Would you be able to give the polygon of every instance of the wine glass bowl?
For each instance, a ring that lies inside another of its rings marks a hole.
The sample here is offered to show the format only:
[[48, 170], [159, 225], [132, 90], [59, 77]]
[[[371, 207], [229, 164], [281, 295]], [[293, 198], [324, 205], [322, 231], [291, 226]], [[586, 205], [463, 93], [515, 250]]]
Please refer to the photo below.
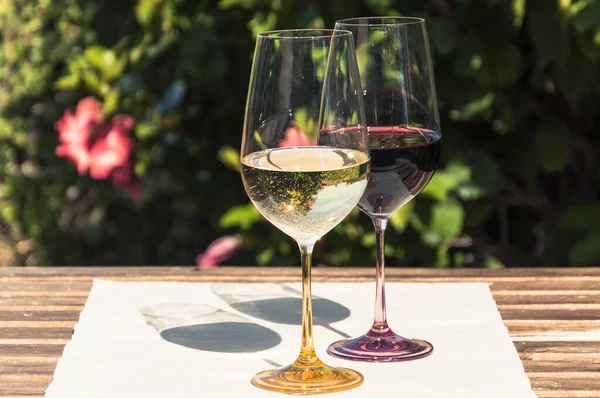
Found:
[[356, 371], [328, 366], [317, 357], [314, 347], [310, 275], [312, 251], [316, 241], [339, 223], [356, 205], [366, 189], [370, 164], [369, 146], [362, 105], [362, 93], [351, 32], [339, 30], [292, 30], [267, 32], [258, 35], [250, 80], [241, 150], [241, 168], [244, 187], [256, 209], [270, 222], [297, 242], [301, 253], [302, 273], [302, 340], [300, 354], [292, 364], [282, 368], [263, 371], [254, 376], [252, 383], [259, 388], [297, 395], [316, 394], [350, 389], [362, 384], [363, 376]]
[[336, 29], [351, 31], [355, 40], [357, 59], [363, 91], [364, 107], [371, 152], [371, 167], [368, 186], [358, 205], [361, 211], [370, 217], [374, 224], [376, 235], [376, 296], [374, 323], [366, 334], [357, 338], [339, 341], [330, 345], [327, 350], [330, 355], [353, 360], [380, 362], [401, 361], [425, 357], [433, 352], [433, 346], [426, 341], [406, 338], [394, 333], [387, 323], [385, 295], [384, 252], [384, 234], [389, 218], [399, 209], [421, 192], [431, 179], [438, 165], [441, 149], [441, 137], [430, 50], [424, 20], [417, 18], [395, 17], [349, 18], [336, 22]]

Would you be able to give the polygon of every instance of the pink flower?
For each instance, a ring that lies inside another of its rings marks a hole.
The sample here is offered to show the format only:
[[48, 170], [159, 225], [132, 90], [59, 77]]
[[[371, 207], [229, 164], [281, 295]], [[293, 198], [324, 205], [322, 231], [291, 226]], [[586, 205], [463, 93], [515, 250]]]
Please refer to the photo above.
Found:
[[57, 156], [71, 159], [75, 164], [80, 175], [82, 175], [87, 171], [89, 164], [89, 143], [92, 133], [102, 121], [101, 108], [101, 104], [95, 99], [90, 96], [79, 101], [76, 112], [74, 115], [67, 109], [62, 118], [55, 123], [55, 127], [59, 134], [59, 139], [61, 143], [56, 150]]
[[207, 247], [206, 251], [197, 256], [196, 263], [199, 268], [207, 268], [216, 267], [223, 261], [231, 257], [241, 243], [240, 239], [234, 236], [226, 235], [215, 240]]
[[56, 149], [57, 156], [70, 159], [75, 164], [80, 175], [84, 174], [89, 170], [90, 176], [95, 179], [106, 179], [112, 176], [114, 188], [125, 188], [134, 199], [141, 197], [141, 187], [138, 181], [134, 179], [132, 161], [132, 141], [128, 134], [135, 124], [133, 117], [125, 115], [117, 115], [109, 122], [103, 122], [100, 103], [90, 96], [79, 101], [75, 114], [66, 109], [62, 118], [54, 125], [59, 134], [59, 139], [61, 143]]
[[131, 117], [123, 115], [118, 115], [113, 118], [111, 123], [102, 127], [100, 135], [96, 140], [92, 146], [89, 153], [89, 168], [91, 177], [97, 179], [107, 179], [115, 169], [126, 166], [129, 160], [131, 153], [131, 140], [128, 134], [134, 123]]
[[86, 143], [73, 143], [71, 144], [62, 144], [57, 147], [55, 152], [57, 156], [70, 159], [76, 166], [79, 174], [82, 175], [87, 171], [89, 164], [89, 151]]
[[306, 133], [300, 129], [295, 127], [291, 127], [286, 130], [284, 139], [279, 143], [279, 147], [285, 147], [308, 146], [314, 146], [317, 144], [317, 140], [310, 141]]
[[61, 143], [66, 144], [76, 144], [74, 143], [86, 144], [90, 137], [93, 128], [102, 122], [101, 105], [97, 100], [92, 97], [87, 97], [79, 101], [76, 111], [74, 115], [67, 109], [62, 118], [55, 123], [55, 127], [58, 132]]

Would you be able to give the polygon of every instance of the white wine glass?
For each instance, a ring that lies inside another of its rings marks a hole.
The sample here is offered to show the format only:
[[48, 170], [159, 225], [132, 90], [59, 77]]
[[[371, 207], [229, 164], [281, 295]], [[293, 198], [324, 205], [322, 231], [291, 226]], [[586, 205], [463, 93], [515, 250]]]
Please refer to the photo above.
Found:
[[342, 221], [358, 202], [367, 186], [370, 163], [368, 140], [362, 106], [362, 94], [351, 32], [328, 30], [284, 30], [258, 34], [250, 81], [241, 151], [242, 175], [245, 189], [254, 205], [266, 219], [297, 242], [300, 250], [302, 270], [302, 336], [299, 356], [292, 364], [278, 369], [263, 371], [254, 376], [252, 383], [259, 388], [297, 395], [314, 394], [346, 390], [360, 385], [364, 379], [361, 374], [350, 369], [329, 367], [317, 357], [314, 346], [311, 292], [311, 257], [315, 242]]

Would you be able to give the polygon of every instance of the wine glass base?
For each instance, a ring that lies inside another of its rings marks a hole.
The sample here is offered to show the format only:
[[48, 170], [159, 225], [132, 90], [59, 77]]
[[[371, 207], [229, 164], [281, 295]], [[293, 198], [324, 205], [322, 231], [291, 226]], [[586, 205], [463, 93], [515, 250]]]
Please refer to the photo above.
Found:
[[263, 371], [255, 375], [252, 380], [252, 384], [262, 389], [294, 395], [306, 395], [321, 394], [348, 390], [357, 387], [363, 383], [363, 376], [358, 372], [344, 368], [334, 368], [317, 361], [318, 363], [314, 366], [298, 366], [298, 361], [285, 367], [272, 370]]
[[332, 356], [351, 360], [373, 362], [388, 362], [405, 361], [423, 358], [431, 354], [433, 350], [433, 344], [423, 340], [405, 338], [390, 331], [389, 333], [384, 334], [377, 336], [373, 336], [369, 333], [354, 339], [341, 340], [332, 344], [328, 347], [327, 352]]

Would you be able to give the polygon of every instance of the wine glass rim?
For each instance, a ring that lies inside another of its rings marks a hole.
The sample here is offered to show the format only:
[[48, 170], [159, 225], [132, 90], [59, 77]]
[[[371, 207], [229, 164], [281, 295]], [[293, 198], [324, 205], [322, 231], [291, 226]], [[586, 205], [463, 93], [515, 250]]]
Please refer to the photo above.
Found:
[[275, 30], [262, 32], [258, 34], [258, 38], [265, 39], [274, 39], [278, 40], [291, 39], [305, 39], [310, 40], [326, 38], [330, 38], [336, 36], [351, 36], [352, 32], [341, 29], [285, 29], [283, 30]]
[[[335, 22], [335, 25], [362, 26], [377, 26], [400, 25], [423, 24], [425, 23], [425, 19], [417, 17], [391, 16], [376, 16], [374, 17], [357, 17], [342, 19]], [[384, 21], [392, 21], [392, 23], [386, 22]]]

